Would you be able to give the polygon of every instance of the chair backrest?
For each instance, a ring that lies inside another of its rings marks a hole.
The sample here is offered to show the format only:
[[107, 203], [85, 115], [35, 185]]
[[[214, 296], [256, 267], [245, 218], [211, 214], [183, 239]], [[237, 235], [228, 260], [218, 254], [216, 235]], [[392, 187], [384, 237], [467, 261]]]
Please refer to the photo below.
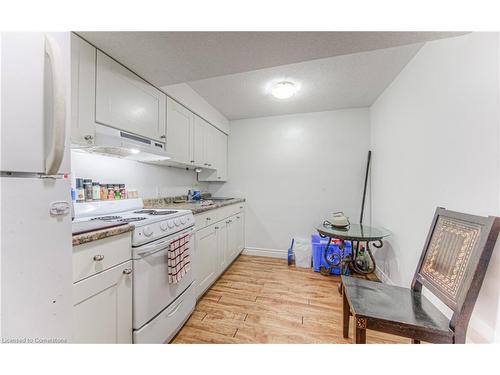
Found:
[[494, 217], [482, 217], [450, 211], [443, 208], [437, 208], [433, 220], [412, 284], [412, 289], [419, 291], [425, 286], [454, 312], [450, 322], [450, 327], [459, 337], [459, 341], [464, 342], [468, 323], [490, 260], [500, 228], [500, 218]]

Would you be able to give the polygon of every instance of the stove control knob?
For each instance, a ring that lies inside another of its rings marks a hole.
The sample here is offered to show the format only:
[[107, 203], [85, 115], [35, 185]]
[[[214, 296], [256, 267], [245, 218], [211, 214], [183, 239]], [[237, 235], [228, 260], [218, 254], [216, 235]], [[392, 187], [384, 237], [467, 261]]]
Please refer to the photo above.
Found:
[[174, 219], [175, 226], [179, 226], [180, 225], [180, 221], [179, 218], [175, 218], [177, 219]]
[[166, 231], [168, 229], [168, 225], [166, 221], [162, 221], [161, 223], [160, 221], [160, 226], [161, 230]]
[[169, 228], [173, 228], [174, 226], [174, 221], [172, 220], [168, 220], [168, 226]]
[[185, 224], [187, 220], [186, 221], [186, 217], [181, 217], [180, 220], [182, 224]]
[[152, 231], [151, 227], [147, 226], [143, 228], [143, 233], [146, 237], [150, 237], [153, 233], [153, 229]]

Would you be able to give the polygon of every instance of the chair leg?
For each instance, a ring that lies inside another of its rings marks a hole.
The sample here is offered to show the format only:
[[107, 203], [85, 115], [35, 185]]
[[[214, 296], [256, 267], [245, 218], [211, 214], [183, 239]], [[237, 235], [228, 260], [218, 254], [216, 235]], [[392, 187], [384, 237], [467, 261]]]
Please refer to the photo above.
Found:
[[411, 343], [414, 344], [420, 344], [420, 340], [415, 339], [411, 339]]
[[349, 302], [348, 304], [347, 298], [344, 291], [343, 296], [343, 335], [344, 339], [349, 337], [350, 311]]
[[355, 343], [358, 344], [366, 344], [366, 328], [367, 322], [366, 318], [363, 318], [354, 316], [355, 326]]

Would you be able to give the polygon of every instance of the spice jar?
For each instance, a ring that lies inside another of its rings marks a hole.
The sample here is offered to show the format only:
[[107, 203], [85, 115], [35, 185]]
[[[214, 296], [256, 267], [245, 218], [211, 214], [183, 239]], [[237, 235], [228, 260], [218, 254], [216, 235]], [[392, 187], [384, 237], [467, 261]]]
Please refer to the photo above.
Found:
[[114, 187], [114, 199], [117, 200], [121, 199], [120, 187], [119, 184], [115, 184]]
[[76, 201], [79, 202], [84, 202], [85, 200], [85, 193], [83, 185], [83, 179], [81, 178], [77, 178], [76, 181]]
[[107, 184], [101, 184], [100, 187], [100, 199], [103, 200], [107, 200], [108, 198], [108, 193]]
[[85, 196], [85, 201], [92, 201], [92, 180], [90, 179], [84, 179], [83, 181], [83, 185]]
[[113, 200], [115, 196], [114, 191], [114, 185], [110, 184], [107, 185], [108, 195], [108, 200]]
[[126, 199], [127, 197], [125, 186], [125, 184], [121, 184], [119, 185], [120, 189], [120, 199]]
[[92, 185], [92, 199], [95, 201], [100, 200], [100, 184], [97, 182], [93, 182]]

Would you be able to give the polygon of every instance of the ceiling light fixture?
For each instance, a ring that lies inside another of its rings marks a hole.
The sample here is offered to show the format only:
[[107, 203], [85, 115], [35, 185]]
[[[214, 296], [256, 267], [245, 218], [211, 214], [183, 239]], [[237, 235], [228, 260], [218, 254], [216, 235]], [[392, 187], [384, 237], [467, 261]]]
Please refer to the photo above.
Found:
[[286, 99], [291, 97], [298, 91], [298, 87], [295, 83], [288, 81], [283, 81], [276, 83], [272, 89], [271, 92], [273, 96], [279, 99]]
[[131, 154], [139, 154], [140, 152], [140, 150], [135, 148], [130, 148], [129, 150]]

